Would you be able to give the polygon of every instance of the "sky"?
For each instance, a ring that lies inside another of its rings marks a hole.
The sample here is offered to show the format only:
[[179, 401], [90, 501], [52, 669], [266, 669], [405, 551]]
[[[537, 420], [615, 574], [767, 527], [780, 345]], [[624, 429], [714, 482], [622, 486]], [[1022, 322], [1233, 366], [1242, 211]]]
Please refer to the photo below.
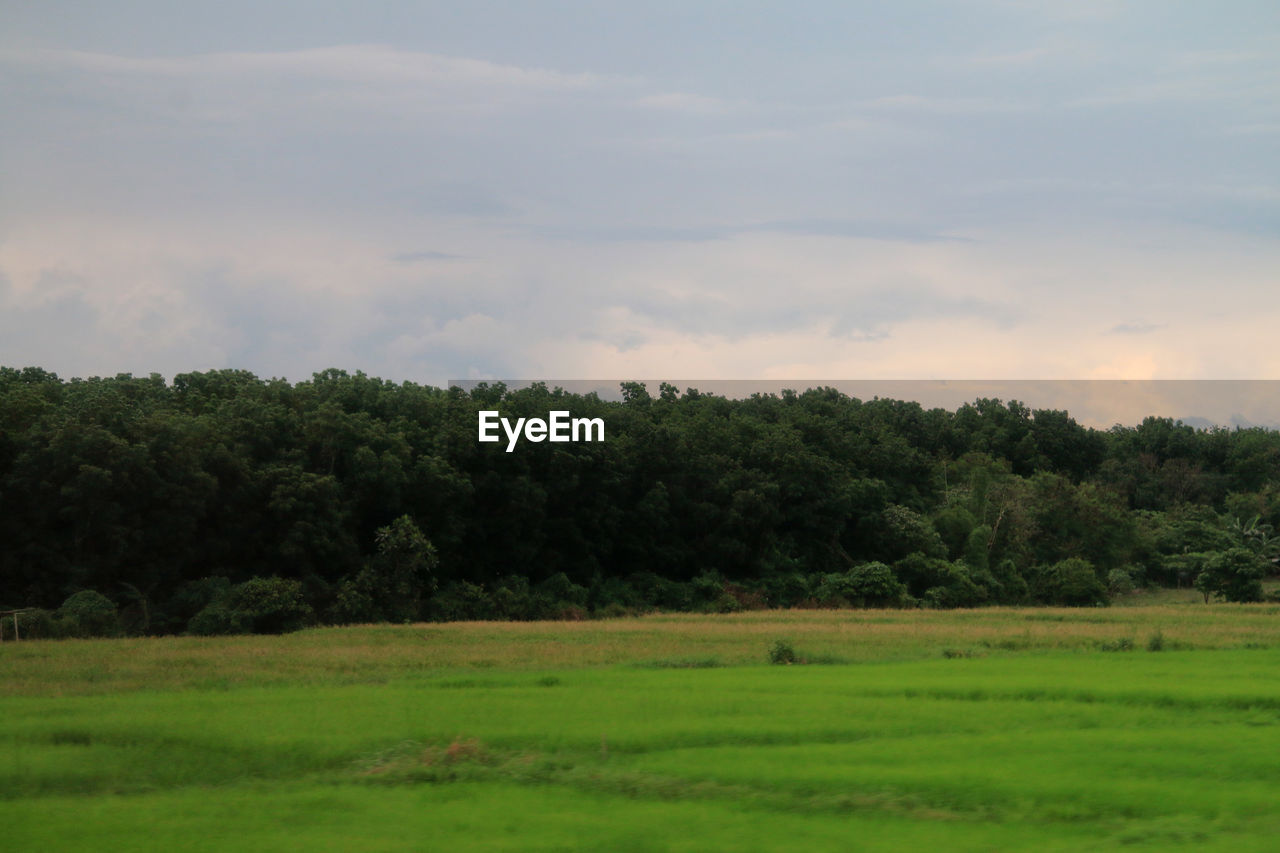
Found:
[[440, 386], [452, 378], [684, 376], [779, 379], [1280, 379], [1280, 4], [985, 0], [921, 2], [290, 2], [0, 2], [0, 365], [38, 365], [67, 377], [238, 368], [297, 381], [330, 367]]
[[[917, 402], [924, 408], [954, 411], [975, 401], [992, 400], [1020, 404], [1033, 412], [1040, 410], [1066, 411], [1078, 424], [1103, 431], [1117, 425], [1132, 427], [1151, 417], [1176, 420], [1195, 429], [1260, 427], [1280, 431], [1280, 380], [1148, 380], [1116, 379], [1067, 380], [978, 380], [793, 378], [789, 379], [716, 379], [669, 376], [661, 379], [646, 378], [581, 380], [553, 378], [499, 380], [513, 391], [539, 384], [577, 394], [594, 394], [604, 400], [623, 401], [622, 384], [639, 382], [655, 398], [670, 384], [681, 394], [689, 390], [738, 400], [757, 395], [779, 396], [808, 389], [831, 388], [859, 400], [884, 399]], [[495, 380], [450, 380], [449, 384], [468, 391], [482, 385], [492, 385]]]

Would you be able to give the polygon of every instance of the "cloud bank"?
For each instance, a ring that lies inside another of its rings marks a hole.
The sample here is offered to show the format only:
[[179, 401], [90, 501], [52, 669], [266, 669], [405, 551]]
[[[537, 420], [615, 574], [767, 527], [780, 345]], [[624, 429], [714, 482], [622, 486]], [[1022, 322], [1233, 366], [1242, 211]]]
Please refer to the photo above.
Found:
[[905, 378], [1244, 378], [1280, 376], [1271, 340], [1280, 318], [1280, 59], [1280, 18], [1269, 4], [1240, 4], [1231, 16], [1148, 4], [1072, 4], [1072, 15], [1008, 2], [952, 2], [914, 11], [859, 4], [810, 4], [785, 10], [616, 6], [593, 18], [570, 4], [534, 15], [517, 3], [472, 11], [396, 9], [380, 22], [347, 10], [298, 18], [274, 9], [253, 29], [247, 5], [209, 13], [201, 28], [183, 28], [159, 6], [126, 3], [114, 24], [52, 5], [12, 12], [0, 40], [0, 169], [0, 364], [38, 364], [68, 375], [238, 367], [299, 380], [330, 365], [438, 384], [451, 377], [652, 375]]

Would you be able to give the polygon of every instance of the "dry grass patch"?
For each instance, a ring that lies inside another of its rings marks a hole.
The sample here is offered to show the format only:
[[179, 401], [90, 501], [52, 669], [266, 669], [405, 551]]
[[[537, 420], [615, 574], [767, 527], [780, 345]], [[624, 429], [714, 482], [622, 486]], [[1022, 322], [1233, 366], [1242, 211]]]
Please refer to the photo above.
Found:
[[761, 611], [725, 615], [663, 614], [594, 621], [388, 625], [312, 629], [285, 636], [189, 637], [32, 641], [0, 647], [0, 692], [11, 694], [89, 693], [182, 688], [229, 688], [247, 685], [376, 683], [472, 670], [556, 670], [675, 661], [712, 661], [725, 666], [764, 663], [768, 645], [778, 637], [788, 637], [811, 658], [857, 663], [935, 658], [948, 648], [981, 648], [992, 653], [1052, 650], [1093, 650], [1124, 637], [1145, 638], [1159, 633], [1168, 648], [1280, 647], [1280, 609], [1273, 605], [1171, 605], [1103, 609], [1019, 608], [943, 611], [915, 610], [827, 610]]

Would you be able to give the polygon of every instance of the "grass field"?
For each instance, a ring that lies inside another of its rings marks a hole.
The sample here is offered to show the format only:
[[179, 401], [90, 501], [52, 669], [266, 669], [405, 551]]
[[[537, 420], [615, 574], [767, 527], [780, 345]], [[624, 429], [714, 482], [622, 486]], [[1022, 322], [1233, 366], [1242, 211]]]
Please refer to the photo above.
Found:
[[[458, 850], [998, 850], [1171, 849], [1274, 850], [1280, 827], [1280, 608], [1180, 602], [1093, 610], [873, 611], [764, 612], [721, 616], [661, 616], [578, 623], [479, 623], [318, 629], [282, 637], [182, 638], [8, 643], [0, 651], [0, 849], [91, 850]], [[768, 649], [779, 638], [790, 642], [804, 665], [768, 665]]]

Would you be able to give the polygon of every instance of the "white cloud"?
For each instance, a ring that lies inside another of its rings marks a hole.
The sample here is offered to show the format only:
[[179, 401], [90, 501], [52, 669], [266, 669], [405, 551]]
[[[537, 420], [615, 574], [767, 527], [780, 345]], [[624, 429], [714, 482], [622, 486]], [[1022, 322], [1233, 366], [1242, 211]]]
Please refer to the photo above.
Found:
[[197, 78], [208, 77], [236, 78], [262, 81], [263, 76], [372, 84], [426, 84], [458, 86], [471, 85], [551, 90], [590, 88], [608, 82], [602, 76], [585, 73], [567, 73], [401, 49], [383, 45], [339, 45], [328, 47], [272, 52], [226, 52], [173, 57], [136, 57], [72, 50], [0, 50], [0, 64], [53, 71], [67, 70], [99, 75], [129, 75], [143, 77]]
[[[62, 241], [50, 228], [12, 234], [0, 250], [0, 269], [10, 282], [4, 310], [10, 327], [62, 321], [45, 333], [55, 342], [73, 331], [77, 345], [35, 347], [29, 337], [2, 336], [0, 364], [29, 363], [36, 353], [45, 366], [63, 373], [174, 370], [230, 365], [300, 379], [325, 366], [356, 367], [389, 376], [435, 382], [462, 375], [585, 377], [665, 374], [712, 377], [1046, 378], [1249, 377], [1280, 375], [1280, 356], [1269, 355], [1280, 306], [1271, 295], [1278, 251], [1264, 241], [1250, 245], [1205, 234], [1154, 262], [1150, 252], [1096, 235], [1084, 244], [1042, 237], [931, 244], [757, 232], [708, 243], [553, 247], [529, 237], [473, 234], [459, 243], [471, 260], [423, 265], [393, 260], [402, 232], [347, 234], [312, 222], [292, 236], [207, 231], [197, 240], [180, 222], [153, 232], [148, 245], [128, 222], [98, 240]], [[1107, 316], [1141, 328], [1144, 334], [1115, 334]], [[1213, 282], [1230, 279], [1237, 300], [1224, 300]], [[1159, 304], [1160, 324], [1123, 319], [1142, 316]]]

